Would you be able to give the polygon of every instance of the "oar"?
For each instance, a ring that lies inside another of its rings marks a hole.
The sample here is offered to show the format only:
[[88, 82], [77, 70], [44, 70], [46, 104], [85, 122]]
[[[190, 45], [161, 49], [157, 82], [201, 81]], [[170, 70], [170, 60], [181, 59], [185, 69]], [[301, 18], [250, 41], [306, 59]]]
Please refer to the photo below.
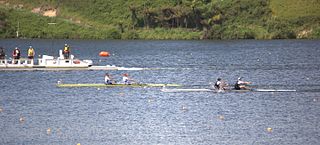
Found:
[[133, 84], [141, 84], [139, 82], [131, 78], [129, 78], [129, 81], [133, 82]]

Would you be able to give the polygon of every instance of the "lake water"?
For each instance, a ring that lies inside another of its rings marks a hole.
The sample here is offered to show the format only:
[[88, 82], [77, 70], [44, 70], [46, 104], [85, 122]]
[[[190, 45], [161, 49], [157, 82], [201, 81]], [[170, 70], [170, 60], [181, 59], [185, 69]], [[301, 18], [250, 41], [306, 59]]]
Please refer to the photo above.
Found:
[[[15, 46], [19, 46], [25, 56], [29, 44], [34, 47], [37, 55], [48, 54], [58, 56], [58, 51], [66, 43], [70, 44], [72, 54], [81, 59], [93, 59], [95, 65], [113, 65], [127, 67], [151, 68], [150, 70], [136, 71], [108, 71], [119, 82], [123, 73], [129, 73], [131, 77], [142, 83], [175, 83], [184, 85], [188, 88], [209, 88], [209, 83], [214, 82], [219, 76], [232, 85], [240, 75], [246, 80], [252, 82], [253, 87], [260, 88], [285, 89], [296, 89], [298, 92], [262, 92], [228, 93], [196, 92], [166, 93], [157, 88], [56, 88], [56, 84], [59, 80], [65, 83], [103, 83], [105, 71], [0, 71], [0, 144], [10, 145], [15, 144], [63, 144], [74, 145], [78, 143], [82, 145], [129, 144], [209, 144], [243, 145], [278, 144], [314, 145], [320, 142], [320, 40], [274, 40], [264, 41], [250, 40], [228, 41], [134, 41], [112, 40], [105, 41], [89, 40], [30, 40], [2, 39], [0, 45], [6, 48], [7, 58]], [[112, 55], [107, 58], [99, 58], [99, 51], [109, 51]]]

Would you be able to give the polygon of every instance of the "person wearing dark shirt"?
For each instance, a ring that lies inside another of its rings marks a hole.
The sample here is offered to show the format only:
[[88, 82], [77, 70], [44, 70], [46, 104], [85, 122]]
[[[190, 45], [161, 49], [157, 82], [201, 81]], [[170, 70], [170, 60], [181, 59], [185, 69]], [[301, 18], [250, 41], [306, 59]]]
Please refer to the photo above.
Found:
[[0, 59], [5, 59], [5, 52], [3, 47], [0, 47]]

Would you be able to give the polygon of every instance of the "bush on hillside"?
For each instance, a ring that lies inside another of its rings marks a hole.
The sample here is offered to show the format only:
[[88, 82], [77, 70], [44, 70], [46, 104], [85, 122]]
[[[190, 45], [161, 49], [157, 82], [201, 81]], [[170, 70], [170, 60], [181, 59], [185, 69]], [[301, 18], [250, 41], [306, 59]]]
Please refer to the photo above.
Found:
[[319, 40], [320, 36], [320, 27], [319, 26], [313, 30], [311, 36], [311, 38], [315, 38], [314, 39], [318, 38]]
[[289, 22], [283, 20], [281, 21], [277, 19], [273, 19], [267, 22], [267, 29], [268, 31], [271, 35], [271, 39], [292, 39], [296, 38], [296, 35]]
[[139, 37], [138, 33], [134, 30], [128, 30], [130, 31], [125, 31], [123, 34], [122, 32], [121, 39], [139, 39]]

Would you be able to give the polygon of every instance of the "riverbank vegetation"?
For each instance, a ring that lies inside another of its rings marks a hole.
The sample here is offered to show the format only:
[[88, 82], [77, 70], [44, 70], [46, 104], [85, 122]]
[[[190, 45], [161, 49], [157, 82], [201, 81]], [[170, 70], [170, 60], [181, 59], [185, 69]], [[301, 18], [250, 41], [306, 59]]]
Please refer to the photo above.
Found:
[[[307, 38], [320, 38], [320, 2], [317, 0], [297, 0], [293, 3], [288, 0], [182, 0], [136, 0], [132, 1], [122, 0], [95, 0], [89, 1], [67, 0], [69, 1], [57, 0], [0, 0], [1, 5], [0, 8], [0, 37], [5, 38], [10, 38], [17, 37], [17, 31], [20, 37], [31, 38], [62, 38], [85, 39], [284, 39]], [[46, 15], [48, 11], [54, 13], [51, 15]]]

